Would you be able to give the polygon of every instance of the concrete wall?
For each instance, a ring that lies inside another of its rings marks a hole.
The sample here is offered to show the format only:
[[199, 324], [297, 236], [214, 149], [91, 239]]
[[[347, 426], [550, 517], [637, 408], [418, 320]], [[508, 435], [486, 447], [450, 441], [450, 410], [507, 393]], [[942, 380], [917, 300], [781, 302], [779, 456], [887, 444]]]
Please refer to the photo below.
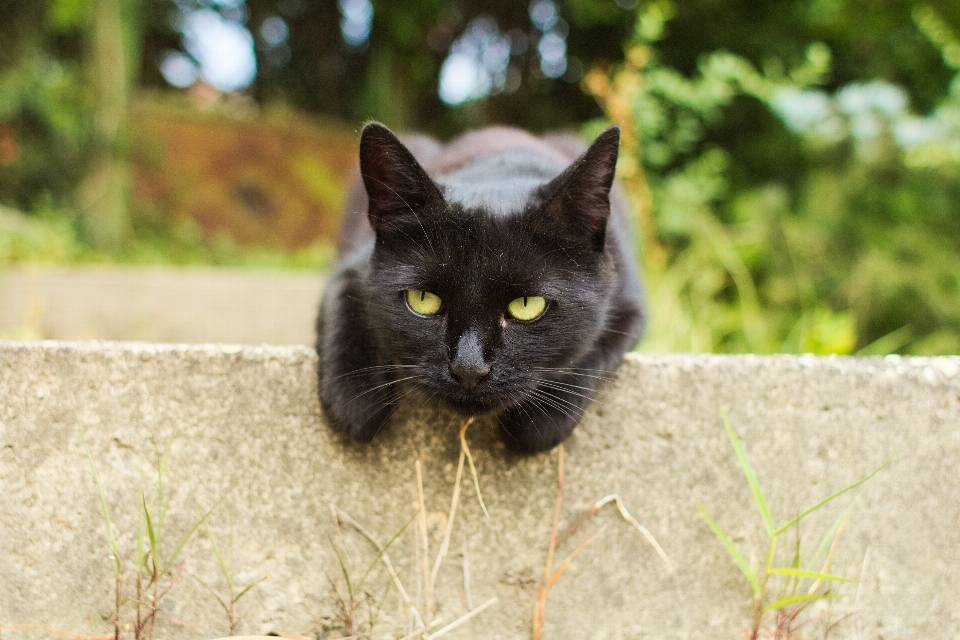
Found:
[[[409, 401], [375, 444], [363, 446], [345, 441], [324, 424], [315, 399], [315, 354], [303, 347], [178, 346], [124, 343], [0, 342], [0, 635], [6, 640], [48, 636], [16, 625], [37, 625], [88, 635], [112, 633], [114, 582], [107, 529], [78, 423], [83, 426], [122, 556], [123, 597], [133, 592], [139, 504], [155, 502], [158, 450], [170, 449], [162, 486], [168, 509], [163, 528], [162, 556], [215, 504], [211, 517], [170, 568], [177, 581], [160, 602], [156, 638], [209, 638], [227, 635], [227, 615], [215, 596], [230, 600], [211, 539], [231, 569], [235, 592], [267, 575], [237, 602], [238, 634], [282, 633], [341, 638], [351, 608], [341, 560], [355, 589], [369, 566], [374, 567], [354, 598], [355, 632], [367, 633], [370, 606], [377, 614], [372, 638], [399, 638], [411, 630], [409, 614], [373, 548], [353, 527], [331, 515], [334, 504], [364, 525], [383, 544], [398, 535], [388, 550], [399, 579], [415, 603], [422, 603], [423, 570], [414, 518], [417, 511], [415, 461], [422, 463], [431, 566], [447, 519], [458, 456], [457, 418], [431, 402]], [[835, 547], [831, 572], [865, 579], [838, 587], [832, 605], [833, 620], [849, 613], [830, 638], [960, 638], [960, 359], [630, 356], [566, 446], [562, 529], [600, 497], [617, 492], [630, 512], [658, 539], [677, 570], [672, 575], [640, 534], [608, 506], [558, 547], [556, 564], [604, 525], [602, 536], [577, 556], [549, 594], [544, 638], [738, 638], [751, 619], [746, 583], [696, 510], [699, 503], [725, 527], [748, 560], [760, 562], [766, 549], [761, 521], [723, 430], [719, 407], [726, 407], [779, 522], [894, 458], [862, 488]], [[557, 452], [517, 459], [495, 440], [491, 423], [480, 419], [468, 432], [490, 518], [483, 517], [468, 475], [464, 478], [449, 551], [436, 580], [432, 613], [444, 625], [495, 596], [495, 603], [444, 638], [529, 638], [538, 578], [543, 572], [557, 487]], [[802, 558], [810, 557], [822, 535], [851, 502], [852, 493], [807, 519], [799, 529]], [[802, 614], [815, 619], [804, 628], [816, 638], [826, 607], [814, 606]], [[130, 625], [134, 604], [122, 604], [124, 625]], [[781, 546], [793, 553], [793, 536]]]

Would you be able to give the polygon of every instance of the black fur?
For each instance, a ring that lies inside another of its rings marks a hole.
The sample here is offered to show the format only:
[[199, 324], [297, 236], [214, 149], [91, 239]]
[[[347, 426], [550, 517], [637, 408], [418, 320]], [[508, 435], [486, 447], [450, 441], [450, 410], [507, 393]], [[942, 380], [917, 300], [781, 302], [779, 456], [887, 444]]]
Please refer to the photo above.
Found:
[[[384, 126], [371, 122], [361, 132], [360, 163], [363, 182], [350, 196], [341, 243], [341, 259], [324, 293], [318, 321], [317, 351], [320, 357], [320, 399], [329, 422], [358, 440], [369, 441], [383, 428], [395, 403], [414, 387], [467, 415], [496, 414], [506, 446], [527, 453], [548, 450], [569, 436], [602, 380], [611, 377], [625, 352], [637, 344], [643, 325], [642, 292], [630, 244], [623, 198], [612, 188], [620, 130], [609, 128], [578, 158], [570, 158], [571, 138], [539, 139], [509, 128], [485, 130], [468, 135], [444, 148], [425, 138], [410, 138], [406, 147]], [[518, 322], [505, 314], [510, 301], [521, 296], [542, 296], [549, 302], [546, 312], [533, 322]], [[403, 297], [406, 289], [426, 290], [440, 296], [443, 306], [435, 317], [412, 314]]]

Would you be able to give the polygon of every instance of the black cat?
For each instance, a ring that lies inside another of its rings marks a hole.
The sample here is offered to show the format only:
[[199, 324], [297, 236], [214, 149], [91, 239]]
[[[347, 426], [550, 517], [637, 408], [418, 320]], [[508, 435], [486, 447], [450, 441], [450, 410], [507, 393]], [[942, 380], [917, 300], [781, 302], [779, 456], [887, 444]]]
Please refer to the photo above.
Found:
[[569, 436], [601, 381], [611, 377], [625, 352], [635, 345], [643, 331], [643, 296], [629, 238], [624, 200], [612, 186], [619, 143], [619, 129], [606, 129], [587, 150], [574, 138], [561, 136], [537, 138], [516, 129], [492, 128], [470, 133], [444, 147], [425, 137], [406, 138], [407, 147], [384, 126], [372, 122], [363, 129], [360, 142], [361, 181], [350, 195], [341, 238], [341, 258], [325, 289], [318, 319], [319, 393], [328, 421], [358, 440], [369, 441], [382, 429], [396, 402], [415, 388], [466, 415], [495, 414], [506, 446], [528, 454], [549, 449]]

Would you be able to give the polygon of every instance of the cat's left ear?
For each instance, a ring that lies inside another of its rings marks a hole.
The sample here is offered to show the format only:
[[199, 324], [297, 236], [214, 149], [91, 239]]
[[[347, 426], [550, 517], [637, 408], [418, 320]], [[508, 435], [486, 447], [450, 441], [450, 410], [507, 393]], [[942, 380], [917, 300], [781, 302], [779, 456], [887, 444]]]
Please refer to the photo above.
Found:
[[610, 210], [610, 193], [613, 183], [619, 148], [620, 128], [613, 126], [604, 131], [584, 153], [560, 175], [549, 183], [545, 190], [545, 213], [553, 223], [563, 224], [571, 233], [578, 237], [586, 238], [597, 251], [603, 251]]
[[372, 227], [378, 230], [391, 223], [399, 216], [416, 215], [425, 210], [443, 203], [443, 197], [438, 188], [412, 154], [394, 134], [382, 124], [371, 122], [366, 125], [361, 133], [360, 148], [360, 164], [361, 174], [369, 199], [368, 213]]

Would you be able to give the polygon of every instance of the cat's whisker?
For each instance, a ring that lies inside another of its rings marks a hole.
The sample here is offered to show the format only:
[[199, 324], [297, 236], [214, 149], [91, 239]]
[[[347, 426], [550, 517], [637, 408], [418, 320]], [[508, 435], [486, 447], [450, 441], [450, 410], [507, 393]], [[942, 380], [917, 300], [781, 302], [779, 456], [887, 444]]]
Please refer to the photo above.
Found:
[[535, 370], [560, 371], [568, 371], [587, 372], [600, 373], [613, 374], [617, 371], [610, 369], [602, 369], [583, 367], [534, 367]]
[[563, 387], [550, 385], [548, 382], [541, 383], [541, 388], [546, 388], [551, 389], [572, 395], [592, 402], [599, 405], [605, 405], [606, 403], [595, 398], [595, 396], [587, 395], [570, 390]]
[[385, 371], [394, 371], [406, 368], [415, 368], [419, 365], [381, 365], [361, 368], [333, 377], [326, 379], [327, 382], [333, 382], [349, 378], [367, 375], [373, 375]]
[[414, 379], [416, 376], [409, 376], [407, 377], [401, 378], [383, 383], [367, 389], [360, 393], [353, 396], [345, 401], [345, 403], [350, 403], [365, 395], [404, 381]]
[[611, 381], [615, 378], [612, 376], [608, 376], [585, 373], [579, 373], [580, 370], [556, 368], [536, 368], [531, 371], [562, 374], [567, 376], [576, 377], [590, 378], [602, 381]]
[[580, 404], [563, 398], [556, 394], [544, 389], [537, 389], [537, 393], [540, 397], [544, 397], [548, 398], [559, 407], [562, 407], [568, 411], [571, 409], [578, 411], [581, 417], [585, 410]]
[[546, 379], [541, 379], [537, 378], [537, 383], [550, 383], [550, 384], [571, 389], [576, 389], [585, 391], [589, 393], [600, 392], [593, 386], [578, 385], [558, 380]]
[[[583, 409], [575, 404], [542, 390], [536, 390], [531, 396], [551, 407], [563, 415], [578, 421], [583, 413]], [[571, 409], [579, 411], [579, 414], [573, 413]], [[556, 425], [556, 422], [551, 415], [551, 419]]]
[[[543, 435], [538, 426], [537, 422], [524, 406], [527, 399], [525, 396], [515, 393], [510, 393], [511, 399], [517, 400], [518, 395], [520, 401], [516, 406], [521, 410], [533, 426], [535, 430], [542, 439]], [[534, 402], [534, 404], [546, 417], [551, 418], [548, 412]]]

